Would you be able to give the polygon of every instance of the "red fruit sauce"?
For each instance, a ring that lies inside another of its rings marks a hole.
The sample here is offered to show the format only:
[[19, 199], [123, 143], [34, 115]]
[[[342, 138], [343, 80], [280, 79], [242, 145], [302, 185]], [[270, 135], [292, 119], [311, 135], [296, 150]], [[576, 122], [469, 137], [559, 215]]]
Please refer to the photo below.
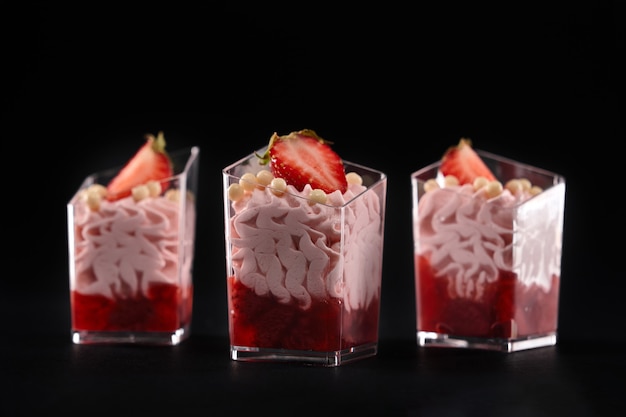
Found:
[[271, 296], [257, 296], [254, 291], [233, 278], [228, 277], [228, 299], [231, 346], [251, 347], [296, 350], [310, 350], [323, 352], [336, 351], [378, 341], [379, 306], [379, 298], [374, 299], [366, 309], [348, 311], [344, 309], [342, 300], [336, 298], [314, 299], [311, 306], [305, 310], [301, 309], [296, 302], [285, 304], [279, 302]]
[[140, 294], [134, 297], [110, 299], [101, 295], [86, 295], [75, 291], [71, 291], [72, 317], [72, 326], [74, 330], [81, 331], [148, 332], [173, 332], [190, 324], [192, 309], [192, 288], [189, 288], [184, 297], [179, 286], [168, 284], [151, 284], [146, 295]]
[[557, 328], [559, 277], [553, 276], [549, 293], [535, 284], [529, 286], [521, 283], [512, 271], [501, 271], [497, 280], [486, 284], [484, 293], [480, 300], [469, 299], [460, 297], [451, 298], [448, 291], [448, 279], [436, 277], [427, 258], [422, 256], [416, 256], [416, 273], [417, 327], [419, 331], [434, 332], [463, 337], [497, 338], [514, 339], [555, 332]]

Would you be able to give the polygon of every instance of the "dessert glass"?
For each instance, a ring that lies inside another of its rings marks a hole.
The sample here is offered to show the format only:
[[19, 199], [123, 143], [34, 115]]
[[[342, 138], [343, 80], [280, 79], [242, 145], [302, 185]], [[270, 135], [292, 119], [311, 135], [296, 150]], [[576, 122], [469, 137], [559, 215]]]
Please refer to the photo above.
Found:
[[528, 199], [504, 205], [501, 198], [486, 200], [451, 189], [440, 189], [438, 199], [426, 197], [425, 182], [432, 178], [443, 184], [438, 161], [411, 174], [417, 330], [418, 346], [428, 346], [479, 349], [510, 352], [555, 345], [557, 340], [558, 311], [565, 195], [565, 178], [557, 174], [482, 151], [475, 150], [502, 184], [514, 178], [524, 178], [544, 190]]
[[228, 312], [231, 360], [239, 361], [294, 362], [332, 367], [377, 354], [382, 270], [383, 243], [387, 179], [386, 174], [367, 167], [344, 161], [345, 173], [356, 172], [362, 179], [362, 185], [353, 186], [342, 196], [339, 190], [329, 195], [326, 204], [315, 203], [307, 197], [308, 185], [302, 194], [291, 186], [282, 194], [268, 186], [257, 185], [239, 201], [233, 201], [228, 197], [231, 184], [244, 184], [243, 174], [268, 170], [267, 166], [260, 165], [257, 155], [263, 155], [267, 148], [263, 148], [224, 168], [223, 175]]
[[67, 205], [70, 284], [71, 328], [72, 341], [76, 344], [116, 344], [177, 345], [189, 336], [192, 313], [193, 290], [192, 271], [195, 238], [197, 179], [199, 164], [199, 148], [191, 147], [169, 153], [174, 169], [173, 176], [162, 181], [162, 192], [157, 196], [135, 201], [132, 196], [113, 202], [108, 202], [105, 197], [93, 210], [87, 204], [88, 189], [96, 184], [106, 185], [119, 171], [119, 167], [87, 176]]

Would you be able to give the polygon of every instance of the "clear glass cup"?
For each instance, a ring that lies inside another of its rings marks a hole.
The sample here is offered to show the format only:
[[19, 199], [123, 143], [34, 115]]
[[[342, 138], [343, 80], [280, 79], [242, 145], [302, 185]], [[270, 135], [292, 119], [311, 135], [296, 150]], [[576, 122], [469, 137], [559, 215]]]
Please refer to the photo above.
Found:
[[[438, 161], [411, 174], [417, 330], [418, 346], [428, 346], [481, 349], [509, 352], [555, 345], [557, 340], [558, 312], [565, 196], [565, 178], [560, 175], [482, 151], [476, 150], [504, 187], [497, 197], [483, 197], [483, 191], [474, 191], [471, 185], [463, 191], [444, 187]], [[506, 184], [513, 179], [526, 179], [543, 190], [538, 194], [528, 189], [528, 183], [511, 182], [512, 186], [525, 188], [528, 199], [520, 198], [519, 189], [511, 194]], [[436, 179], [440, 187], [435, 192], [429, 191], [429, 179]]]
[[163, 180], [160, 195], [136, 201], [132, 196], [113, 202], [88, 196], [95, 187], [107, 184], [119, 171], [120, 167], [88, 175], [67, 205], [70, 283], [71, 327], [72, 341], [76, 344], [115, 344], [177, 345], [189, 336], [192, 314], [193, 290], [192, 271], [195, 238], [197, 181], [199, 165], [199, 148], [192, 147], [169, 153], [174, 169], [174, 175]]
[[228, 312], [231, 359], [239, 361], [268, 361], [297, 362], [310, 365], [335, 366], [377, 354], [382, 271], [382, 262], [387, 179], [384, 173], [344, 160], [345, 173], [356, 172], [362, 179], [362, 185], [351, 186], [343, 196], [339, 191], [328, 195], [326, 203], [314, 203], [308, 196], [308, 185], [301, 194], [291, 186], [282, 194], [271, 188], [258, 185], [247, 191], [236, 201], [229, 197], [231, 184], [247, 184], [242, 177], [247, 173], [255, 174], [268, 168], [259, 164], [257, 155], [266, 153], [264, 147], [223, 169]]

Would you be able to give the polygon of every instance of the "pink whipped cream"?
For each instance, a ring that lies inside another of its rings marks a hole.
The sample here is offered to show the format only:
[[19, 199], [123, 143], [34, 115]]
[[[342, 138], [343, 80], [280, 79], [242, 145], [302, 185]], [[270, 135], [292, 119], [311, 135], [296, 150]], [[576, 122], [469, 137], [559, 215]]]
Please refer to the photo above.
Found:
[[475, 191], [472, 185], [463, 185], [430, 190], [421, 196], [418, 204], [419, 216], [418, 230], [420, 247], [416, 250], [421, 254], [431, 252], [431, 264], [438, 277], [448, 277], [450, 281], [448, 288], [450, 296], [480, 300], [486, 284], [497, 280], [499, 270], [515, 272], [519, 281], [527, 285], [535, 284], [549, 292], [553, 275], [559, 276], [560, 248], [554, 242], [561, 242], [560, 211], [562, 194], [550, 189], [534, 196], [526, 191], [513, 194], [506, 188], [496, 197], [488, 198], [482, 189]]
[[180, 240], [180, 202], [162, 196], [136, 201], [131, 197], [112, 202], [103, 199], [98, 210], [92, 210], [81, 201], [73, 203], [73, 215], [75, 232], [69, 233], [75, 241], [71, 247], [75, 247], [75, 279], [71, 281], [72, 289], [84, 294], [94, 295], [99, 294], [110, 298], [141, 293], [147, 296], [147, 289], [152, 283], [186, 284], [191, 282], [191, 256], [187, 256], [180, 266], [180, 253], [192, 254], [189, 245], [193, 244], [193, 229], [195, 214], [192, 204], [187, 204], [187, 228], [184, 242]]
[[[267, 187], [256, 189], [239, 200], [231, 202], [235, 214], [231, 218], [232, 261], [236, 278], [260, 296], [271, 294], [283, 303], [297, 301], [302, 309], [307, 309], [313, 300], [333, 297], [343, 299], [346, 310], [365, 308], [380, 293], [381, 255], [383, 240], [381, 213], [381, 203], [376, 193], [367, 191], [365, 185], [351, 184], [343, 196], [340, 191], [328, 194], [326, 204], [313, 204], [306, 198], [312, 191], [308, 185], [300, 192], [290, 185], [284, 194], [277, 196]], [[345, 240], [341, 248], [341, 234], [343, 230]]]

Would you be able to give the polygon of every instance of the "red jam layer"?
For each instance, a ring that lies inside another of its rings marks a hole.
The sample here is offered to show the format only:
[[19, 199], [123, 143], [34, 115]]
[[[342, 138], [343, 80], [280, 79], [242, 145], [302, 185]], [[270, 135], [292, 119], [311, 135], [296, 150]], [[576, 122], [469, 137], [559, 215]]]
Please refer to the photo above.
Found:
[[228, 298], [231, 345], [250, 347], [296, 350], [310, 350], [323, 352], [338, 351], [352, 347], [378, 341], [379, 309], [379, 298], [375, 298], [366, 309], [353, 310], [349, 312], [343, 308], [342, 300], [336, 298], [314, 299], [310, 308], [303, 310], [295, 302], [287, 304], [280, 303], [271, 296], [257, 296], [254, 291], [233, 278], [228, 277]]
[[192, 309], [192, 288], [189, 288], [184, 297], [179, 286], [168, 284], [153, 284], [149, 287], [147, 296], [142, 294], [132, 297], [111, 299], [100, 295], [86, 295], [75, 291], [71, 292], [72, 315], [72, 326], [74, 330], [81, 331], [153, 332], [173, 332], [190, 324]]
[[434, 332], [463, 337], [498, 338], [515, 339], [557, 331], [558, 308], [559, 276], [553, 276], [549, 292], [534, 284], [529, 286], [521, 283], [512, 271], [500, 271], [498, 279], [491, 283], [486, 283], [483, 296], [478, 300], [469, 299], [460, 297], [452, 298], [448, 292], [449, 280], [444, 278], [437, 278], [426, 257], [417, 256], [415, 264], [417, 280], [416, 290], [418, 331]]

